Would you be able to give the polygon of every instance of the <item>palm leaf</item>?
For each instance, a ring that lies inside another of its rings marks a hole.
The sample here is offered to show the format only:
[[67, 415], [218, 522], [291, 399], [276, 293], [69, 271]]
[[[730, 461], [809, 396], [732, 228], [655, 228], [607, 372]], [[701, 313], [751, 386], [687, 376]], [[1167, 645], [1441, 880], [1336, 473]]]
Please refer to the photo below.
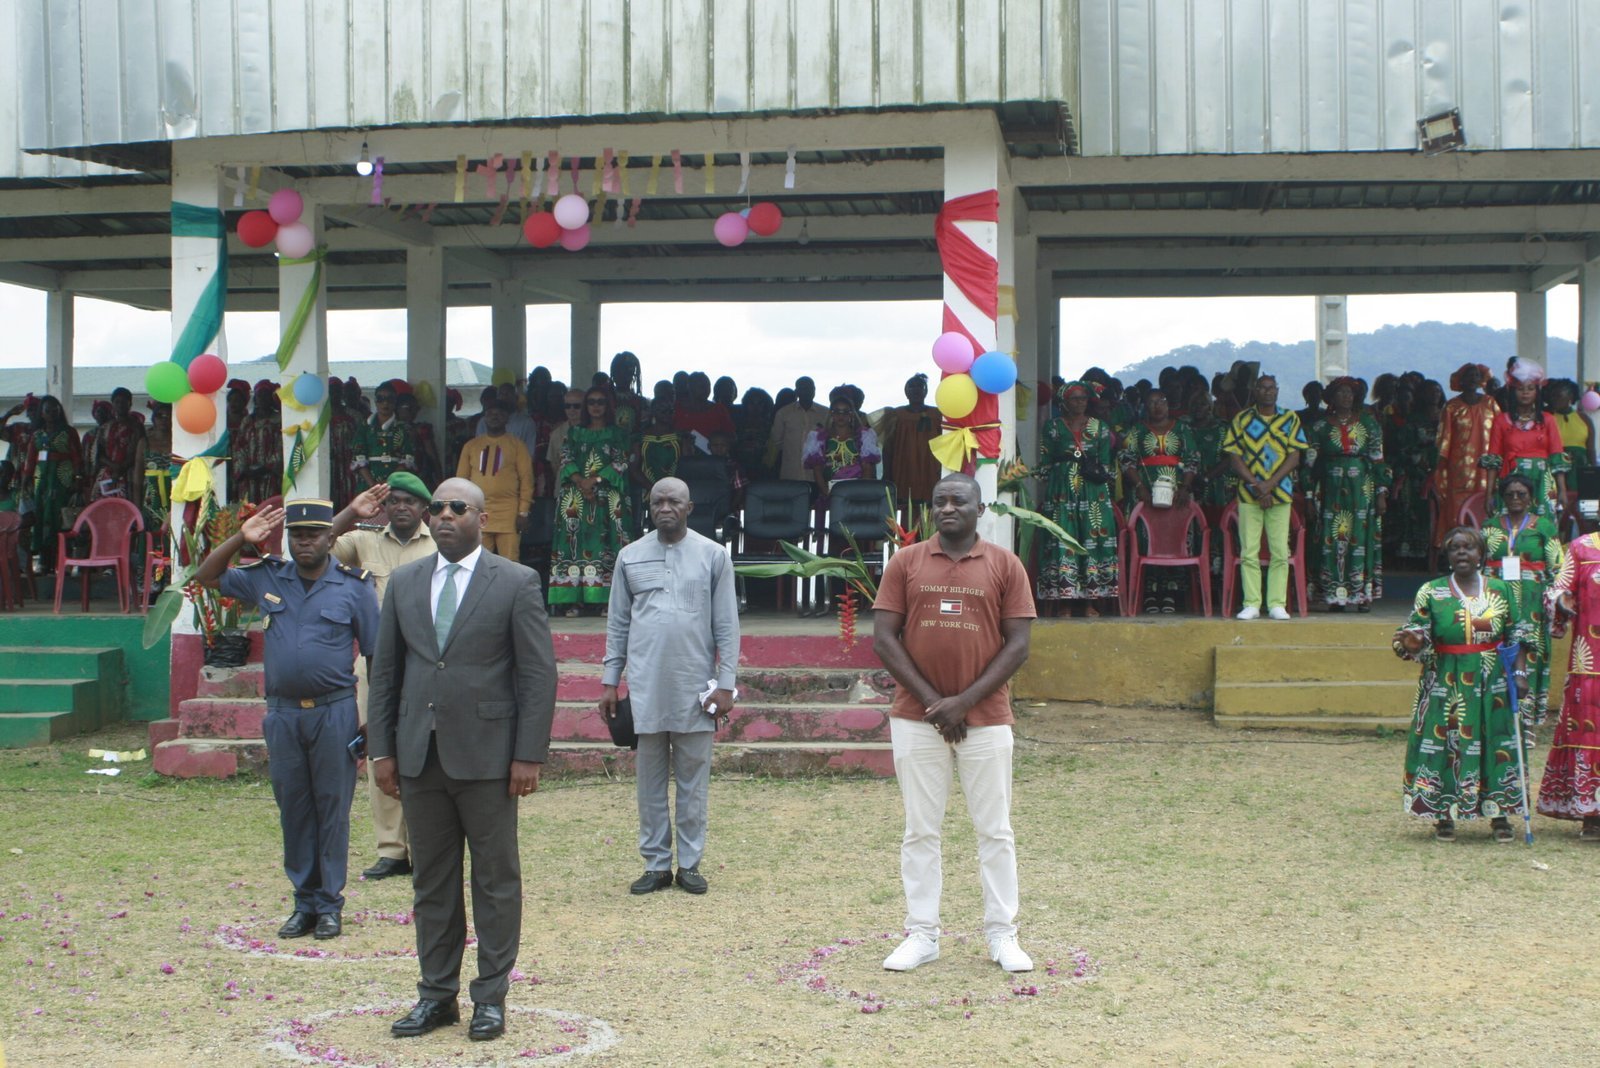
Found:
[[1082, 554], [1087, 550], [1071, 535], [1050, 518], [1033, 510], [997, 501], [988, 506], [989, 510], [999, 515], [1011, 516], [1026, 527], [1031, 527], [1042, 530], [1063, 544], [1070, 553]]
[[154, 602], [145, 620], [142, 638], [143, 648], [150, 649], [171, 631], [172, 626], [182, 608], [185, 598], [180, 585], [172, 584], [163, 589]]

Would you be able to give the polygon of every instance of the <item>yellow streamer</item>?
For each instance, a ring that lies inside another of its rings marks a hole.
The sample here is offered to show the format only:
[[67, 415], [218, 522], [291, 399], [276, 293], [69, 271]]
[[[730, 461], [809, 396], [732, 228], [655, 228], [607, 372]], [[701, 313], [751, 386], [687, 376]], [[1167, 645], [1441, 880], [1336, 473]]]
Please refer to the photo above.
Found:
[[945, 425], [945, 432], [928, 442], [931, 451], [945, 469], [959, 471], [979, 447], [974, 430], [996, 428], [1000, 423], [991, 423], [973, 427]]
[[1016, 418], [1019, 423], [1028, 421], [1031, 417], [1031, 412], [1034, 406], [1035, 389], [1018, 381], [1016, 387], [1015, 406]]
[[667, 159], [666, 155], [656, 156], [652, 155], [652, 162], [646, 185], [646, 195], [652, 197], [657, 196], [659, 172], [663, 161]]
[[465, 179], [467, 168], [467, 156], [463, 154], [457, 156], [456, 165], [456, 172], [454, 188], [454, 202], [459, 203], [464, 202]]
[[997, 317], [1002, 316], [1017, 318], [1018, 314], [1015, 291], [1015, 286], [1002, 285], [997, 288]]
[[171, 499], [176, 502], [186, 502], [200, 500], [213, 489], [213, 477], [211, 467], [206, 458], [196, 457], [185, 462], [172, 488]]
[[707, 152], [704, 157], [705, 177], [705, 193], [714, 195], [716, 191], [716, 181], [715, 158], [714, 153]]
[[593, 177], [591, 193], [591, 199], [600, 199], [603, 189], [603, 175], [604, 169], [602, 158], [597, 157], [593, 171]]
[[259, 184], [262, 168], [258, 165], [250, 167], [249, 176], [249, 182], [247, 194], [247, 198], [253, 202], [258, 198]]

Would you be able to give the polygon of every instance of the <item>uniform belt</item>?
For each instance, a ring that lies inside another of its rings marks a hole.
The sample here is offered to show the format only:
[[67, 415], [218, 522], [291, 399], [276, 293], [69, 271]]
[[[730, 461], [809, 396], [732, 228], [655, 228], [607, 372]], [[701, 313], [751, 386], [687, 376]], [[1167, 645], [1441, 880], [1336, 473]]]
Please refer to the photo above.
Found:
[[356, 690], [352, 685], [314, 698], [297, 698], [267, 695], [266, 699], [269, 709], [278, 708], [294, 708], [307, 709], [330, 704], [355, 696]]
[[1441, 653], [1453, 655], [1468, 655], [1494, 651], [1498, 646], [1494, 643], [1447, 644], [1443, 643], [1436, 643], [1434, 647], [1436, 653]]
[[1179, 457], [1168, 455], [1142, 457], [1139, 462], [1141, 466], [1180, 466], [1181, 461]]

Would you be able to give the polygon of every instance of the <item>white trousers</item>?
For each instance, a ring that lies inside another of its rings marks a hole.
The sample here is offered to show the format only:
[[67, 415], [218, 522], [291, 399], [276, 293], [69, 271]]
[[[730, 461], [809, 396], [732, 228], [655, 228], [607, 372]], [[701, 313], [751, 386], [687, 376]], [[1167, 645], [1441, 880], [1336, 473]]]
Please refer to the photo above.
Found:
[[942, 888], [941, 830], [955, 770], [959, 769], [963, 795], [977, 836], [979, 865], [985, 908], [985, 937], [1015, 935], [1019, 899], [1015, 845], [1009, 817], [1012, 780], [1013, 735], [1010, 726], [969, 727], [965, 740], [953, 746], [944, 741], [935, 727], [919, 721], [891, 718], [891, 737], [895, 768], [904, 801], [906, 823], [901, 852], [902, 879], [907, 902], [906, 930], [937, 940], [941, 931], [939, 911]]

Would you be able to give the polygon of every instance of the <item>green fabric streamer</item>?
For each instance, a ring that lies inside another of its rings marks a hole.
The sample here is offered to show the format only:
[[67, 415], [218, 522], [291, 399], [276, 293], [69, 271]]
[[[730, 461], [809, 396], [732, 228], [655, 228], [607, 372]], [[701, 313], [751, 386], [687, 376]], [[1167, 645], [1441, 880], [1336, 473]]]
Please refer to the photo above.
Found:
[[297, 431], [295, 441], [285, 465], [285, 472], [283, 482], [283, 492], [286, 498], [294, 486], [299, 472], [315, 453], [322, 442], [330, 422], [331, 414], [331, 405], [324, 401], [321, 411], [310, 433], [302, 436], [301, 432]]
[[171, 236], [176, 237], [207, 237], [217, 239], [218, 245], [216, 269], [191, 314], [173, 348], [170, 359], [186, 370], [195, 358], [203, 352], [219, 334], [223, 319], [228, 288], [228, 254], [226, 224], [222, 211], [174, 201], [171, 214]]
[[320, 285], [324, 259], [327, 253], [325, 248], [317, 248], [307, 257], [296, 259], [280, 258], [279, 267], [314, 263], [314, 269], [309, 283], [299, 301], [292, 318], [285, 328], [276, 355], [276, 361], [280, 371], [286, 370], [314, 308]]

